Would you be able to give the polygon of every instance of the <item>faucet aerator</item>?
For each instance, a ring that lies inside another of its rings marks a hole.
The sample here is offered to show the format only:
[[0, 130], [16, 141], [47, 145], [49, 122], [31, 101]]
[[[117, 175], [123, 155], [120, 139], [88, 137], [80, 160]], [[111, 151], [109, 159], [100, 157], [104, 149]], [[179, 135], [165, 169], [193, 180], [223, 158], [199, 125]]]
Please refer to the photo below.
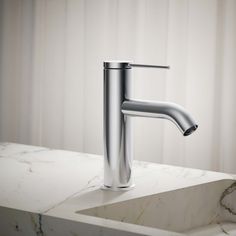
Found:
[[194, 132], [198, 127], [198, 125], [195, 125], [186, 130], [183, 134], [184, 136], [188, 136]]

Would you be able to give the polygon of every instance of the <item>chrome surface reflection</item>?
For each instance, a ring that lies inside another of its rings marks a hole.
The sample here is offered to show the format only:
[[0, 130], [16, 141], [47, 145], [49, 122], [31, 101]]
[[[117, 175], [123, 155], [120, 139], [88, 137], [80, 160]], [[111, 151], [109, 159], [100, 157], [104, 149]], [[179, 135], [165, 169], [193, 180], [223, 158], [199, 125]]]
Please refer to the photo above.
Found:
[[184, 136], [189, 135], [196, 130], [198, 126], [190, 114], [182, 107], [174, 103], [138, 100], [132, 99], [132, 75], [131, 77], [132, 67], [138, 67], [153, 68], [168, 69], [168, 66], [160, 66], [137, 64], [131, 64], [130, 62], [113, 61], [109, 62], [104, 62], [104, 184], [103, 189], [120, 190], [128, 190], [134, 186], [132, 179], [132, 162], [133, 156], [132, 139], [132, 126], [131, 117], [134, 116], [161, 118], [167, 119], [173, 122], [177, 126]]

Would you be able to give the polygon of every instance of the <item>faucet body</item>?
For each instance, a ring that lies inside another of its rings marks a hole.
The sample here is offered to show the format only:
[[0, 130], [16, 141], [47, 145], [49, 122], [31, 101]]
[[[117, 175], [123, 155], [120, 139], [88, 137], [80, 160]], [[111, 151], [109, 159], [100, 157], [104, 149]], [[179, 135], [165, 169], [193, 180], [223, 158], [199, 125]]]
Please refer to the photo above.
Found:
[[128, 190], [134, 186], [132, 179], [133, 141], [133, 137], [131, 117], [134, 116], [161, 118], [167, 119], [175, 123], [180, 130], [185, 136], [190, 134], [197, 129], [197, 125], [191, 116], [180, 106], [173, 103], [136, 100], [132, 99], [132, 67], [146, 67], [169, 68], [164, 66], [152, 66], [132, 64], [128, 62], [104, 62], [104, 184], [103, 188], [114, 190]]

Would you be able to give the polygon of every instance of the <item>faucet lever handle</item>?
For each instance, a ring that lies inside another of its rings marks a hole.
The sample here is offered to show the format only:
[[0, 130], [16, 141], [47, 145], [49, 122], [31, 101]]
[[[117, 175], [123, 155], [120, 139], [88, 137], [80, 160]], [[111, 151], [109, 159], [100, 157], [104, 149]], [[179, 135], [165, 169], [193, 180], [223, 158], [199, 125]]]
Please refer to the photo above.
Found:
[[155, 68], [166, 69], [170, 69], [170, 66], [157, 65], [153, 65], [139, 64], [130, 64], [130, 66], [134, 67], [138, 67], [151, 68]]

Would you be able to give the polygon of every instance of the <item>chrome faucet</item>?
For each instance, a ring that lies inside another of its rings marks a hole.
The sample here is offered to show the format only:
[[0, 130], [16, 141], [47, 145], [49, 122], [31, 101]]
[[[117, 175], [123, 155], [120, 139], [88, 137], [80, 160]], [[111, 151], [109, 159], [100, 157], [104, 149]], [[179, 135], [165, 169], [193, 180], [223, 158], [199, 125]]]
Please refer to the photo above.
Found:
[[168, 69], [168, 66], [159, 66], [149, 65], [133, 64], [129, 62], [113, 61], [109, 62], [104, 62], [104, 184], [103, 189], [120, 190], [128, 190], [134, 186], [132, 179], [132, 161], [133, 157], [132, 138], [132, 126], [131, 117], [134, 116], [161, 118], [167, 119], [175, 123], [175, 124], [185, 136], [189, 135], [196, 130], [198, 126], [194, 120], [183, 107], [173, 103], [165, 102], [160, 102], [137, 100], [132, 99], [131, 94], [131, 90], [132, 86], [131, 81], [131, 73], [133, 67], [143, 67]]

